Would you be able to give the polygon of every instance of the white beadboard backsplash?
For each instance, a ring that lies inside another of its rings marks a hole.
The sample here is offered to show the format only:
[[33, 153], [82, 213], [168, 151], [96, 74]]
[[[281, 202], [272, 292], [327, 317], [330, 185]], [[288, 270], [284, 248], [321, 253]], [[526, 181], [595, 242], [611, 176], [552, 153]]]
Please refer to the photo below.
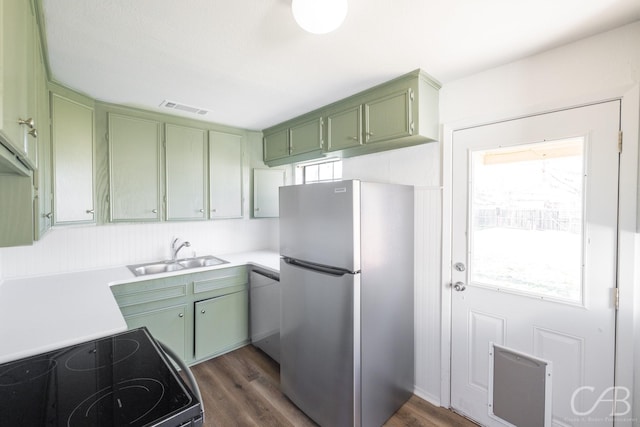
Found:
[[196, 255], [212, 255], [266, 249], [278, 250], [278, 219], [235, 219], [227, 220], [188, 222], [173, 222], [134, 224], [114, 224], [95, 226], [73, 226], [57, 227], [51, 230], [31, 246], [16, 247], [0, 249], [0, 280], [25, 276], [35, 276], [117, 266], [171, 258], [170, 243], [175, 236], [191, 242], [191, 247], [181, 249], [179, 257], [191, 256], [194, 250]]

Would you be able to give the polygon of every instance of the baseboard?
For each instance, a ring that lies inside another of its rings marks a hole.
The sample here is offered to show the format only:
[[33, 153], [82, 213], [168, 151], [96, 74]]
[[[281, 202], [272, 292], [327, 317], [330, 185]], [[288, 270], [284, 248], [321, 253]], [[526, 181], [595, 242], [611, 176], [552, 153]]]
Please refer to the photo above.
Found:
[[414, 387], [414, 394], [424, 400], [430, 403], [435, 406], [439, 407], [441, 406], [439, 397], [427, 392], [424, 390], [418, 387]]

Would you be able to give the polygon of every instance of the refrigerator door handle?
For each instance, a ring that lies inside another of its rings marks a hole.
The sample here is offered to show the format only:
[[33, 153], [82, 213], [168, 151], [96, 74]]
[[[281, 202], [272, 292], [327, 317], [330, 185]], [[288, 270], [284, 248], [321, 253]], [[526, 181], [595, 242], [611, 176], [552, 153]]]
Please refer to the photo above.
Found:
[[288, 264], [302, 268], [336, 276], [342, 276], [346, 274], [355, 274], [359, 273], [340, 268], [326, 266], [296, 259], [287, 257], [283, 257], [283, 261]]

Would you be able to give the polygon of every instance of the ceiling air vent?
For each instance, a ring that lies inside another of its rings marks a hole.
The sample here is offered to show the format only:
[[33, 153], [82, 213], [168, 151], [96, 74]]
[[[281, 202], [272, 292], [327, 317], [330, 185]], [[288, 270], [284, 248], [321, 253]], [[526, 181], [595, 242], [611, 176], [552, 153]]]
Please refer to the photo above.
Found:
[[177, 110], [183, 111], [199, 115], [205, 115], [209, 112], [207, 110], [174, 102], [172, 101], [165, 100], [159, 105], [162, 107]]

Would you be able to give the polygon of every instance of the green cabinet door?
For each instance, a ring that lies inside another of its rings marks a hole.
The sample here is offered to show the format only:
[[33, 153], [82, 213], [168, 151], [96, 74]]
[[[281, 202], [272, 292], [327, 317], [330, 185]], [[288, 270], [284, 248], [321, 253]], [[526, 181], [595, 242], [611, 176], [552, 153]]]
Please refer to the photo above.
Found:
[[158, 221], [161, 216], [160, 163], [161, 124], [159, 122], [111, 113], [108, 113], [110, 190], [110, 211], [111, 221]]
[[29, 141], [27, 133], [30, 129], [30, 125], [20, 123], [31, 118], [35, 120], [30, 110], [32, 106], [29, 97], [29, 79], [33, 77], [33, 72], [28, 68], [33, 67], [33, 28], [30, 1], [20, 0], [3, 0], [0, 4], [0, 16], [2, 20], [0, 41], [1, 63], [0, 70], [1, 84], [0, 97], [2, 117], [0, 121], [0, 140], [22, 159], [27, 157], [28, 145]]
[[279, 187], [285, 186], [285, 170], [279, 169], [253, 169], [253, 218], [262, 218], [279, 217]]
[[87, 223], [94, 222], [94, 180], [93, 176], [94, 154], [94, 113], [93, 108], [53, 93], [52, 98], [52, 133], [54, 189], [54, 224], [79, 223]]
[[195, 303], [195, 356], [196, 360], [225, 352], [247, 343], [249, 338], [248, 325], [248, 290], [243, 291], [201, 301]]
[[35, 121], [32, 129], [28, 124], [25, 128], [25, 135], [23, 139], [23, 143], [25, 156], [23, 159], [33, 171], [38, 168], [38, 135], [48, 131], [48, 117], [41, 117], [38, 113], [38, 89], [37, 78], [40, 52], [36, 43], [40, 41], [32, 7], [27, 6], [29, 11], [26, 23], [27, 26], [25, 30], [27, 38], [25, 41], [27, 50], [26, 67], [26, 76], [27, 116]]
[[243, 170], [242, 159], [242, 143], [243, 139], [241, 135], [210, 131], [209, 136], [209, 194], [210, 218], [242, 218], [242, 206], [243, 198], [242, 189], [243, 185], [242, 174]]
[[166, 124], [165, 132], [167, 207], [167, 220], [191, 220], [206, 219], [206, 173], [207, 167], [206, 132], [202, 129]]
[[290, 155], [289, 138], [289, 128], [287, 127], [269, 133], [265, 133], [263, 143], [264, 159], [265, 163], [276, 160], [288, 157]]
[[335, 112], [327, 114], [327, 152], [336, 151], [359, 146], [363, 144], [362, 133], [362, 105], [357, 105]]
[[412, 102], [413, 98], [411, 89], [407, 89], [368, 102], [364, 104], [365, 118], [365, 143], [372, 143], [410, 136], [413, 134], [414, 129], [412, 113]]
[[186, 319], [187, 311], [185, 305], [179, 305], [146, 312], [125, 316], [125, 320], [129, 329], [145, 326], [148, 328], [153, 337], [169, 347], [180, 356], [182, 360], [186, 359], [185, 339], [186, 335]]
[[[52, 227], [53, 207], [51, 156], [51, 141], [49, 129], [45, 127], [37, 134], [38, 156], [38, 169], [34, 172], [35, 202], [34, 210], [36, 215], [35, 222], [34, 236], [37, 241]], [[46, 72], [43, 58], [40, 49], [38, 49], [37, 73], [36, 78], [37, 98], [37, 115], [39, 123], [47, 123], [49, 120], [49, 93], [46, 78]]]
[[33, 244], [33, 229], [34, 225], [33, 218], [34, 209], [32, 191], [32, 178], [15, 175], [9, 175], [0, 177], [0, 247], [27, 245]]
[[322, 129], [323, 121], [321, 117], [317, 117], [310, 120], [305, 121], [299, 124], [292, 125], [290, 128], [290, 151], [291, 155], [296, 155], [314, 151], [318, 151], [322, 149]]

